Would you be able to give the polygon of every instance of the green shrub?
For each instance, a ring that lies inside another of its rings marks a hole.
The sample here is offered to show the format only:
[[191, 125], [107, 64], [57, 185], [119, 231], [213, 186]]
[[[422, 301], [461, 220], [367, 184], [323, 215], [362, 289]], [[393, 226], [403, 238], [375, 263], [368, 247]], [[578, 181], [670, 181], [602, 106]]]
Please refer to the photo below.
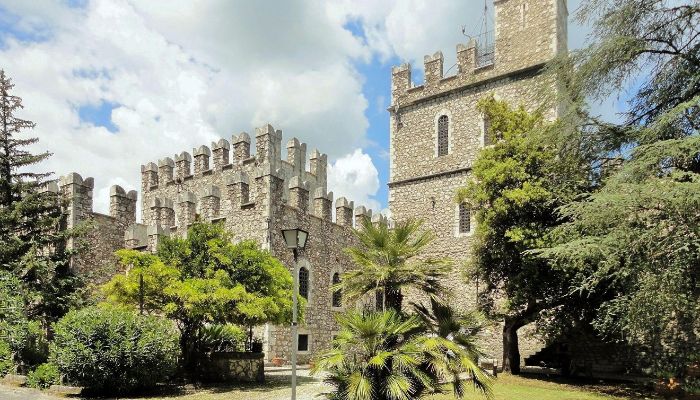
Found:
[[247, 334], [238, 326], [230, 324], [214, 324], [200, 328], [198, 352], [202, 354], [217, 352], [226, 352], [241, 351], [247, 338]]
[[152, 386], [167, 379], [175, 369], [179, 352], [178, 335], [171, 322], [162, 318], [150, 316], [142, 316], [130, 311], [111, 308], [90, 307], [81, 310], [71, 311], [54, 325], [55, 336], [51, 348], [50, 358], [69, 383], [79, 385], [98, 392], [108, 389], [113, 392], [125, 392]]
[[7, 342], [0, 340], [0, 376], [3, 376], [12, 371], [14, 364], [11, 350]]
[[41, 389], [45, 389], [49, 387], [53, 384], [60, 384], [60, 373], [56, 365], [51, 363], [45, 363], [40, 365], [33, 371], [28, 374], [27, 381], [27, 386]]

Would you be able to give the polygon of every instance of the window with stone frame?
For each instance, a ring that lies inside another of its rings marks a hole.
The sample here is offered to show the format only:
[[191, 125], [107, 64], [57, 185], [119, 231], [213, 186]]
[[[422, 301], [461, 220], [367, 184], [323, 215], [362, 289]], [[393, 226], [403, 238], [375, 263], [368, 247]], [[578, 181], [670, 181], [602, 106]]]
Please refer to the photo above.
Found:
[[483, 143], [485, 147], [488, 146], [492, 145], [494, 143], [493, 139], [493, 135], [491, 131], [491, 123], [489, 115], [485, 115], [484, 114], [482, 124], [483, 122], [483, 128], [482, 132], [483, 138]]
[[[332, 306], [335, 307], [341, 307], [342, 305], [342, 294], [341, 290], [335, 290], [332, 295]], [[341, 281], [340, 274], [337, 272], [333, 274], [332, 279], [332, 284], [335, 285], [340, 283]]]
[[302, 352], [310, 350], [309, 349], [309, 335], [307, 334], [299, 334], [298, 337], [298, 346], [297, 350]]
[[441, 115], [438, 119], [438, 126], [437, 130], [438, 138], [438, 145], [437, 143], [438, 151], [438, 156], [443, 156], [448, 154], [449, 148], [449, 119], [447, 115]]
[[309, 288], [309, 270], [302, 266], [299, 270], [299, 295], [303, 297], [308, 300]]
[[459, 228], [459, 233], [469, 233], [471, 230], [471, 208], [469, 204], [465, 203], [461, 203], [459, 206], [459, 211], [458, 215], [459, 221], [458, 220]]

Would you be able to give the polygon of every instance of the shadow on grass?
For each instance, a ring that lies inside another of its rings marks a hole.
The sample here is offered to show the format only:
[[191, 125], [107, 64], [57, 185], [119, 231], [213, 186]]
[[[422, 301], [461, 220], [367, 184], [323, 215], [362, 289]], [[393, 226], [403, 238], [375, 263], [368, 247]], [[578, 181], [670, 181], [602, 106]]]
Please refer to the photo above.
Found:
[[585, 377], [565, 377], [553, 375], [522, 373], [518, 377], [528, 380], [563, 384], [587, 391], [610, 396], [628, 397], [634, 399], [658, 399], [663, 398], [653, 392], [653, 387], [650, 383], [634, 382], [612, 379], [604, 379]]
[[[175, 398], [202, 392], [206, 392], [214, 394], [243, 392], [250, 393], [263, 393], [291, 387], [291, 376], [287, 375], [266, 375], [264, 383], [250, 382], [226, 383], [199, 383], [177, 384], [168, 384], [160, 385], [154, 388], [124, 395], [118, 398], [141, 399], [147, 399], [155, 397], [160, 398]], [[310, 384], [317, 383], [318, 379], [302, 376], [297, 376], [297, 386], [299, 387]], [[92, 395], [88, 394], [81, 397], [85, 399], [109, 399], [113, 398], [114, 394]]]

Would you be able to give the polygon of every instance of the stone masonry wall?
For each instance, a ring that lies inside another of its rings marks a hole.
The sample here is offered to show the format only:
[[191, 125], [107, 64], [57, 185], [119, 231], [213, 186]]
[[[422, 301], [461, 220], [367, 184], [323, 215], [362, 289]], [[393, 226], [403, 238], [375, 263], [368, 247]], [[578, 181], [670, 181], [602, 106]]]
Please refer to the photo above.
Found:
[[[457, 46], [457, 74], [449, 77], [443, 77], [443, 55], [439, 52], [425, 58], [425, 83], [417, 87], [411, 80], [411, 66], [406, 64], [392, 69], [392, 104], [390, 108], [390, 181], [389, 206], [393, 220], [401, 220], [412, 217], [425, 220], [425, 228], [432, 230], [437, 237], [425, 256], [448, 257], [454, 261], [457, 269], [444, 283], [453, 295], [452, 304], [463, 310], [476, 308], [477, 282], [467, 282], [461, 270], [467, 264], [476, 221], [471, 218], [471, 232], [458, 234], [458, 206], [454, 199], [456, 190], [470, 180], [470, 168], [484, 142], [485, 120], [477, 108], [478, 99], [491, 95], [514, 106], [522, 105], [529, 111], [541, 110], [550, 120], [556, 117], [555, 86], [552, 78], [543, 74], [543, 66], [559, 52], [566, 50], [566, 6], [563, 0], [495, 0], [496, 17], [495, 58], [492, 64], [480, 67], [476, 65], [476, 41]], [[502, 351], [501, 324], [494, 323], [479, 340], [488, 356], [500, 359]], [[437, 120], [442, 115], [448, 115], [448, 155], [437, 156]], [[537, 351], [542, 345], [533, 335], [532, 326], [520, 330], [521, 354], [523, 358]], [[421, 300], [414, 294], [408, 294], [408, 302]]]

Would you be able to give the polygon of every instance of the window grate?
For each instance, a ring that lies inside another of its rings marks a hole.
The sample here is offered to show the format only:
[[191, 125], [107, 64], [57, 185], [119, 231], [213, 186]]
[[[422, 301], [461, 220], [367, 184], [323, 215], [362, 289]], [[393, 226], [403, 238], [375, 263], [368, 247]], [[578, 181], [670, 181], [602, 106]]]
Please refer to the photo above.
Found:
[[309, 272], [305, 267], [301, 267], [299, 271], [299, 295], [308, 300], [309, 286]]
[[449, 118], [445, 115], [441, 115], [438, 120], [438, 156], [443, 156], [448, 154], [448, 150], [449, 148], [448, 144], [449, 140]]
[[461, 203], [459, 206], [459, 233], [466, 233], [470, 232], [471, 228], [471, 210], [470, 206], [466, 203]]
[[[342, 305], [342, 294], [341, 290], [337, 290], [333, 292], [332, 297], [332, 306], [335, 307], [341, 307]], [[335, 285], [340, 283], [341, 281], [339, 273], [337, 273], [337, 272], [333, 274], [332, 280], [332, 284]]]

